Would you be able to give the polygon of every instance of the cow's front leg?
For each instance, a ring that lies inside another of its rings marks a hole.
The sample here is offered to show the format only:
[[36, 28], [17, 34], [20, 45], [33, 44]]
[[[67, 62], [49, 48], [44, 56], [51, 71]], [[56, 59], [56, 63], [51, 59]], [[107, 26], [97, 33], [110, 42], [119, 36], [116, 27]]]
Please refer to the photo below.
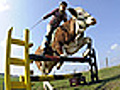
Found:
[[84, 39], [84, 43], [88, 44], [87, 45], [87, 48], [85, 52], [83, 53], [83, 57], [86, 57], [89, 53], [91, 50], [92, 41], [91, 38], [88, 37]]
[[84, 36], [84, 32], [78, 34], [77, 35], [75, 38], [75, 40], [74, 40], [76, 45], [77, 45], [81, 44], [79, 42]]

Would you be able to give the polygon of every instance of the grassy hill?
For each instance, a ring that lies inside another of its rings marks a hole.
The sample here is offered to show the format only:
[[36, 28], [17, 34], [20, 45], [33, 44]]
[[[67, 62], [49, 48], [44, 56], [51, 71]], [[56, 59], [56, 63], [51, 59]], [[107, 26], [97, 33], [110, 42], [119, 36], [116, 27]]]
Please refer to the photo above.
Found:
[[2, 90], [3, 86], [3, 82], [4, 80], [2, 75], [0, 75], [0, 90]]
[[[120, 90], [120, 66], [113, 66], [115, 67], [107, 68], [106, 68], [99, 70], [99, 77], [100, 81], [98, 83], [94, 83], [89, 85], [82, 85], [75, 87], [70, 87], [69, 82], [69, 80], [63, 80], [55, 81], [51, 81], [52, 84], [56, 86], [55, 87], [58, 89], [56, 90]], [[90, 76], [90, 71], [89, 73], [87, 72], [83, 73], [84, 76], [86, 76], [87, 83], [88, 82], [90, 81], [90, 77], [88, 77], [88, 75]], [[32, 88], [37, 88], [35, 89], [33, 90], [38, 90], [42, 89], [42, 87], [41, 85], [40, 87], [38, 82], [37, 85]]]
[[[89, 85], [82, 85], [75, 87], [70, 87], [69, 82], [68, 80], [51, 81], [52, 84], [56, 86], [55, 87], [58, 89], [56, 90], [120, 90], [120, 66], [113, 66], [115, 67], [107, 68], [106, 68], [99, 70], [99, 77], [100, 81], [98, 83], [94, 83]], [[31, 88], [34, 90], [43, 90], [42, 85], [42, 83], [38, 82]], [[86, 76], [86, 80], [89, 82], [90, 81], [90, 77], [88, 77], [88, 75], [90, 76], [90, 73], [86, 72], [82, 74], [85, 76]], [[2, 87], [3, 78], [0, 78], [0, 90], [3, 90], [1, 89]], [[17, 78], [16, 80], [18, 80]]]
[[[0, 73], [0, 90], [3, 90], [4, 78], [4, 74], [1, 75]], [[16, 78], [11, 78], [12, 81], [18, 81], [20, 79]]]

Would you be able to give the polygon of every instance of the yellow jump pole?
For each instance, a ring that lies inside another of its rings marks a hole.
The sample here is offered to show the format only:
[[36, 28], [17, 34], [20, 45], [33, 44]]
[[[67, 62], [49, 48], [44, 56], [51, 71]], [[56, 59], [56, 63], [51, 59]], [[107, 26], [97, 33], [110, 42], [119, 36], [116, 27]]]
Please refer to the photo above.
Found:
[[26, 90], [31, 90], [31, 86], [30, 75], [30, 66], [29, 63], [30, 65], [29, 54], [28, 56], [29, 52], [29, 30], [27, 28], [25, 31], [25, 78]]
[[8, 31], [8, 35], [6, 49], [6, 59], [5, 72], [5, 84], [6, 90], [11, 90], [11, 86], [10, 75], [10, 62], [9, 58], [10, 60], [11, 50], [11, 35], [13, 28], [13, 27]]

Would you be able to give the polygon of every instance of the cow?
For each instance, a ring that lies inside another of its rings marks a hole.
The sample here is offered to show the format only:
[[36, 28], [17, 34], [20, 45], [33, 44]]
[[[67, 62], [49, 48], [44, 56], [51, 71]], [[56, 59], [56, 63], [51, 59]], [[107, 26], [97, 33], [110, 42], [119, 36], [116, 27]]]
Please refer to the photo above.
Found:
[[[90, 51], [92, 46], [92, 39], [89, 37], [84, 37], [84, 33], [87, 28], [92, 25], [95, 25], [96, 23], [96, 19], [83, 9], [80, 7], [76, 7], [78, 8], [73, 9], [75, 8], [70, 8], [68, 9], [69, 11], [72, 15], [71, 19], [64, 23], [62, 25], [57, 28], [52, 36], [51, 44], [50, 45], [47, 49], [47, 52], [45, 56], [55, 56], [57, 57], [62, 56], [66, 57], [70, 55], [72, 55], [79, 51], [83, 46], [87, 45], [87, 49], [86, 50], [83, 54], [83, 58], [84, 56], [85, 58]], [[50, 73], [55, 65], [56, 67], [57, 65], [57, 69], [61, 69], [60, 68], [63, 63], [63, 61], [35, 61], [36, 64], [38, 68], [42, 73], [46, 75]], [[35, 53], [37, 55], [41, 55], [43, 52], [42, 46], [43, 45], [39, 46]]]

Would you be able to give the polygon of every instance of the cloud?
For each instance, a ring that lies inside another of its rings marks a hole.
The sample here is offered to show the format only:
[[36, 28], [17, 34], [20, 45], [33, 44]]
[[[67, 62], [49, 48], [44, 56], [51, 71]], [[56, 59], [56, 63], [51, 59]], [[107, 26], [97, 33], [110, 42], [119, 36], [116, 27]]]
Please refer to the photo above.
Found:
[[120, 49], [120, 45], [119, 45], [116, 43], [112, 45], [110, 49], [113, 50]]
[[119, 47], [119, 45], [115, 43], [115, 44], [112, 45], [110, 49], [113, 50], [114, 50]]
[[109, 51], [107, 51], [107, 57], [108, 55], [110, 59], [110, 63], [112, 63], [110, 64], [117, 63], [119, 64], [120, 62], [118, 62], [120, 59], [120, 52], [119, 54], [120, 50], [120, 45], [118, 43], [114, 43], [113, 46], [112, 44]]
[[115, 43], [111, 45], [109, 50], [106, 52], [107, 56], [112, 56], [110, 55], [114, 56], [112, 55], [118, 55], [120, 51], [120, 45], [117, 43]]
[[10, 7], [6, 0], [0, 0], [0, 12], [2, 12], [10, 9]]

